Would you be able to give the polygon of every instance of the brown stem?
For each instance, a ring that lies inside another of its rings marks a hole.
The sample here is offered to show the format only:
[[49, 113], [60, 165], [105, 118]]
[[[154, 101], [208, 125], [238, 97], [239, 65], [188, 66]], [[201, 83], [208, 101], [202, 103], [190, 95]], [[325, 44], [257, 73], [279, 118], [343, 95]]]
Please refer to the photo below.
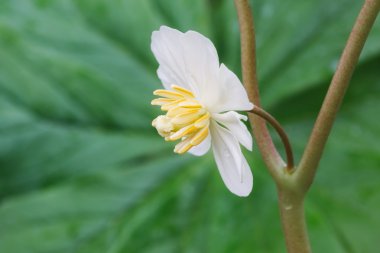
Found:
[[288, 253], [311, 253], [311, 250], [307, 231], [306, 226], [304, 212], [304, 195], [288, 189], [285, 189], [279, 185], [278, 190], [280, 211], [282, 226], [284, 232], [286, 245]]
[[288, 173], [292, 173], [291, 172], [294, 167], [294, 161], [293, 154], [290, 142], [286, 133], [278, 121], [271, 115], [267, 112], [261, 108], [257, 106], [255, 106], [250, 112], [257, 115], [262, 118], [264, 119], [273, 126], [273, 127], [277, 132], [281, 139], [285, 148], [287, 160], [287, 166], [286, 168]]
[[[251, 9], [247, 0], [234, 0], [237, 11], [239, 22], [241, 41], [241, 54], [242, 70], [243, 82], [247, 91], [249, 99], [256, 105], [260, 107], [260, 102], [257, 76], [256, 69], [255, 37], [255, 36]], [[249, 117], [251, 123], [254, 129], [253, 134], [255, 137], [256, 141], [265, 163], [267, 165], [268, 169], [273, 177], [278, 177], [280, 172], [278, 168], [283, 168], [285, 164], [275, 147], [264, 120], [257, 116], [250, 114]]]
[[[293, 174], [283, 172], [284, 163], [277, 151], [274, 145], [266, 125], [265, 121], [258, 116], [254, 116], [249, 113], [251, 125], [255, 128], [253, 132], [264, 160], [272, 176], [276, 182], [279, 194], [279, 204], [283, 228], [286, 240], [287, 249], [289, 253], [311, 253], [305, 223], [303, 209], [303, 199], [304, 195], [298, 191], [297, 185], [293, 180]], [[256, 72], [255, 41], [253, 23], [253, 19], [250, 7], [247, 0], [235, 0], [235, 4], [238, 14], [241, 38], [241, 48], [243, 81], [250, 99], [256, 106], [260, 106], [258, 83]], [[293, 163], [292, 158], [288, 160], [288, 165]], [[260, 116], [268, 116], [264, 114]]]
[[318, 116], [306, 147], [299, 166], [295, 174], [306, 192], [312, 183], [320, 160], [328, 137], [347, 88], [361, 52], [373, 24], [380, 9], [380, 0], [366, 0], [358, 16], [340, 60], [339, 64], [332, 80], [328, 91]]

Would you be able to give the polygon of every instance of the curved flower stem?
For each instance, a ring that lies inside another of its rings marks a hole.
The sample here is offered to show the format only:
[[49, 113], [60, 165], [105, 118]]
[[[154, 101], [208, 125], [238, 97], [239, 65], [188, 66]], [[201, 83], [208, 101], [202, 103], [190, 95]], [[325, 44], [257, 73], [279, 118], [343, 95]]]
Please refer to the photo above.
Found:
[[[260, 101], [256, 68], [256, 53], [255, 36], [253, 23], [253, 19], [250, 6], [249, 5], [248, 0], [234, 0], [238, 15], [241, 40], [241, 54], [242, 70], [243, 82], [249, 98], [256, 106], [260, 106]], [[282, 168], [286, 165], [276, 149], [264, 120], [257, 116], [249, 114], [249, 118], [251, 123], [254, 128], [253, 134], [255, 137], [256, 141], [265, 163], [269, 171], [274, 178], [278, 178]]]
[[380, 0], [366, 0], [358, 16], [340, 60], [339, 64], [331, 82], [330, 86], [316, 121], [298, 168], [296, 175], [304, 190], [307, 191], [312, 183], [320, 160], [328, 137], [347, 88], [363, 47], [374, 22], [380, 10]]
[[272, 125], [279, 135], [284, 145], [286, 153], [287, 160], [287, 164], [286, 168], [288, 173], [291, 173], [293, 168], [294, 168], [294, 162], [293, 153], [289, 139], [286, 133], [278, 121], [271, 115], [267, 112], [261, 108], [257, 106], [255, 106], [250, 112], [264, 119], [269, 123]]

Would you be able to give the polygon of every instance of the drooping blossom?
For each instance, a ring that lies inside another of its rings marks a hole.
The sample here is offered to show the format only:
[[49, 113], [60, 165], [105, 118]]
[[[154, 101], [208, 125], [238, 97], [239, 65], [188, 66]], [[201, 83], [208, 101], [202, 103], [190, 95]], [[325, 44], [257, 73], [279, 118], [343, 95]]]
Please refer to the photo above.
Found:
[[162, 25], [158, 31], [154, 31], [152, 35], [151, 49], [159, 64], [157, 74], [162, 83], [164, 89], [155, 90], [154, 94], [160, 97], [152, 101], [152, 105], [158, 105], [166, 113], [155, 118], [152, 124], [166, 141], [179, 141], [175, 147], [174, 152], [181, 154], [188, 152], [197, 156], [205, 155], [211, 146], [218, 169], [225, 184], [230, 191], [239, 196], [246, 196], [252, 191], [253, 177], [249, 166], [242, 153], [240, 144], [248, 150], [252, 150], [252, 137], [242, 120], [247, 120], [246, 116], [235, 111], [248, 111], [253, 109], [253, 105], [249, 100], [246, 92], [237, 76], [224, 65], [219, 63], [219, 59], [215, 47], [209, 39], [193, 30], [185, 33]]

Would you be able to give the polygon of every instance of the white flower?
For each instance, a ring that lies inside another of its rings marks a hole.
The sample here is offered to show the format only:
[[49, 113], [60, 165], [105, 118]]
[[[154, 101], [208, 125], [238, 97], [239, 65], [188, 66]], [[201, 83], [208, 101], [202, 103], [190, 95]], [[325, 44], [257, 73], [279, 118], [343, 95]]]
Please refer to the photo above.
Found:
[[182, 140], [175, 147], [174, 152], [181, 154], [187, 152], [199, 156], [205, 154], [212, 145], [213, 152], [219, 171], [226, 186], [233, 193], [239, 196], [246, 196], [252, 191], [253, 177], [248, 164], [241, 151], [240, 144], [249, 150], [252, 150], [252, 138], [248, 130], [241, 120], [247, 120], [246, 116], [239, 114], [234, 111], [249, 111], [253, 108], [241, 83], [234, 73], [229, 70], [224, 64], [220, 65], [216, 49], [210, 40], [197, 32], [191, 31], [184, 33], [168, 27], [162, 26], [159, 31], [153, 31], [151, 48], [159, 64], [157, 73], [165, 89], [155, 91], [154, 94], [162, 97], [153, 100], [152, 105], [158, 105], [167, 113], [156, 118], [152, 124], [166, 141]]

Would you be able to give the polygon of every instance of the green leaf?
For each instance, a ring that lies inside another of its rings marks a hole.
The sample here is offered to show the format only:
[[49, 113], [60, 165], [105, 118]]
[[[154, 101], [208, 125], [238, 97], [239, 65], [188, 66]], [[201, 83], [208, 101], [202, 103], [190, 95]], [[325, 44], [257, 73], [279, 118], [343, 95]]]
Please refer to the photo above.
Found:
[[[69, 251], [86, 244], [91, 243], [92, 239], [100, 234], [104, 236], [108, 233], [114, 233], [110, 227], [115, 228], [123, 216], [134, 212], [132, 208], [138, 208], [144, 198], [148, 199], [155, 195], [163, 186], [167, 187], [165, 183], [170, 184], [172, 174], [184, 171], [180, 168], [188, 163], [189, 159], [174, 159], [161, 159], [139, 166], [133, 166], [114, 168], [96, 172], [86, 177], [42, 190], [17, 198], [4, 204], [0, 212], [1, 220], [0, 233], [2, 237], [1, 251], [22, 252], [36, 252]], [[16, 243], [22, 240], [22, 244]], [[162, 167], [158, 171], [157, 167]], [[12, 219], [16, 216], [17, 220]]]
[[[218, 50], [221, 60], [239, 74], [240, 57], [238, 26], [233, 1], [155, 0], [40, 0], [26, 1], [2, 0], [0, 4], [0, 252], [25, 253], [49, 253], [56, 252], [97, 253], [142, 252], [146, 253], [189, 252], [285, 252], [285, 245], [280, 225], [275, 187], [262, 162], [258, 152], [246, 153], [255, 176], [254, 190], [249, 198], [239, 198], [231, 194], [224, 186], [210, 154], [204, 157], [178, 156], [172, 153], [173, 145], [163, 141], [151, 126], [151, 120], [160, 113], [150, 105], [152, 91], [161, 86], [155, 74], [157, 64], [150, 50], [150, 34], [164, 24], [185, 31], [191, 29], [201, 32], [212, 39]], [[380, 219], [377, 213], [380, 201], [379, 177], [380, 124], [376, 117], [379, 105], [380, 25], [377, 21], [364, 50], [360, 63], [330, 138], [315, 181], [306, 203], [306, 214], [312, 246], [315, 252], [376, 252]], [[253, 0], [257, 38], [258, 66], [263, 103], [284, 125], [290, 136], [298, 160], [301, 155], [329, 82], [361, 3], [349, 1]]]
[[[264, 104], [270, 106], [277, 103], [286, 97], [295, 93], [317, 85], [330, 77], [335, 70], [345, 43], [362, 4], [361, 0], [354, 2], [348, 0], [334, 1], [322, 0], [324, 1], [258, 1], [257, 9], [257, 34], [258, 68]], [[369, 59], [380, 50], [380, 25], [378, 21], [372, 31], [362, 55], [361, 60]]]
[[170, 147], [165, 146], [161, 139], [155, 136], [147, 136], [143, 133], [127, 131], [116, 131], [104, 130], [89, 126], [75, 125], [46, 120], [38, 116], [32, 115], [8, 103], [1, 104], [0, 117], [3, 121], [0, 125], [0, 151], [2, 155], [1, 163], [0, 196], [21, 192], [56, 183], [61, 183], [73, 177], [84, 175], [119, 164], [126, 164], [135, 163], [147, 159], [152, 159], [160, 155], [165, 155]]

